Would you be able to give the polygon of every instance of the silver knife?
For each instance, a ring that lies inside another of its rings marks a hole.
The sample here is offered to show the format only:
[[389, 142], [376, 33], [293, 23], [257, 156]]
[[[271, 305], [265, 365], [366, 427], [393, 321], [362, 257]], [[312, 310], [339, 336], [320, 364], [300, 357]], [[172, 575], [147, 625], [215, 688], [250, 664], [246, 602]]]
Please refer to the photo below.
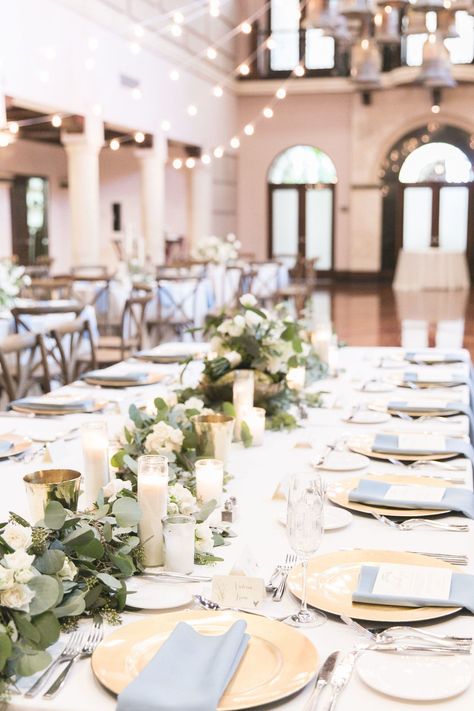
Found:
[[312, 711], [314, 705], [317, 701], [322, 690], [328, 684], [338, 660], [340, 652], [339, 651], [335, 651], [328, 656], [321, 667], [317, 675], [315, 686], [304, 708], [304, 711]]
[[332, 693], [328, 709], [328, 711], [334, 711], [339, 698], [339, 696], [350, 680], [355, 664], [358, 655], [360, 650], [357, 649], [347, 654], [335, 668], [330, 681], [330, 685], [332, 688]]

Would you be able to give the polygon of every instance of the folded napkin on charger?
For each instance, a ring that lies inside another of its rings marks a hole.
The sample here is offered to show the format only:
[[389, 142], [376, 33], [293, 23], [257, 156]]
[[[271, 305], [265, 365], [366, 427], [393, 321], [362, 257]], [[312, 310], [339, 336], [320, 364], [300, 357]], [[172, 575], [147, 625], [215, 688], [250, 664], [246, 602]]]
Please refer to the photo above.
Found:
[[373, 504], [390, 508], [412, 509], [447, 510], [459, 512], [470, 518], [474, 519], [474, 493], [464, 488], [452, 487], [445, 488], [412, 484], [395, 484], [377, 480], [361, 479], [356, 487], [349, 492], [348, 497], [349, 501], [367, 504]]
[[5, 453], [12, 448], [13, 444], [11, 441], [4, 440], [0, 440], [0, 454], [4, 454]]
[[443, 364], [458, 363], [468, 362], [464, 356], [457, 353], [435, 353], [414, 351], [412, 352], [406, 352], [404, 358], [408, 361], [415, 363], [439, 363]]
[[201, 635], [189, 625], [182, 622], [177, 625], [172, 633], [149, 663], [136, 678], [118, 697], [117, 711], [214, 711], [233, 676], [244, 654], [250, 638], [245, 632], [246, 624], [245, 620], [237, 620], [224, 635], [216, 636]]
[[13, 401], [10, 405], [17, 405], [23, 408], [38, 411], [56, 411], [60, 412], [81, 410], [85, 411], [94, 409], [95, 403], [93, 399], [83, 399], [64, 401], [59, 402], [52, 399], [48, 401], [48, 398], [33, 397], [31, 398], [24, 398]]
[[376, 434], [372, 446], [372, 451], [379, 453], [411, 456], [415, 457], [420, 456], [438, 455], [445, 453], [461, 454], [467, 458], [474, 464], [474, 450], [471, 444], [458, 438], [450, 438], [443, 435], [399, 434]]
[[105, 382], [135, 382], [140, 383], [147, 380], [149, 377], [149, 373], [137, 371], [125, 373], [105, 373], [102, 371], [92, 371], [87, 373], [82, 377], [85, 379], [92, 379]]
[[461, 402], [457, 401], [450, 402], [432, 401], [428, 400], [424, 402], [421, 400], [416, 402], [404, 401], [389, 401], [386, 406], [388, 410], [393, 410], [403, 412], [405, 411], [419, 413], [433, 412], [440, 413], [453, 411], [470, 416], [471, 412], [469, 406]]
[[445, 376], [434, 373], [435, 372], [424, 375], [414, 372], [405, 372], [403, 375], [403, 382], [416, 384], [417, 382], [425, 384], [426, 383], [434, 386], [437, 385], [440, 387], [452, 387], [464, 384], [469, 384], [469, 376], [457, 375], [454, 373], [450, 373]]
[[474, 613], [474, 576], [453, 572], [448, 569], [419, 566], [392, 564], [383, 564], [379, 566], [362, 565], [356, 590], [352, 595], [353, 602], [410, 607], [437, 606], [444, 607], [463, 607]]

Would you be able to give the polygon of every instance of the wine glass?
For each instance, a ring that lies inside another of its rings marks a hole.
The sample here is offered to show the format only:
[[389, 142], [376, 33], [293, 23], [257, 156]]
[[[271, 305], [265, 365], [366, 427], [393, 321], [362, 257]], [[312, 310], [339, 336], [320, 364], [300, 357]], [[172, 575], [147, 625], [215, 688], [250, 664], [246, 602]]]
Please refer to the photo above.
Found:
[[317, 552], [321, 542], [323, 531], [325, 488], [324, 483], [320, 475], [309, 473], [299, 473], [292, 476], [289, 485], [287, 513], [287, 533], [290, 545], [293, 550], [301, 560], [302, 564], [303, 580], [300, 611], [286, 619], [285, 622], [293, 626], [306, 628], [321, 625], [326, 621], [326, 616], [322, 613], [308, 609], [306, 600], [307, 594], [307, 567], [308, 559]]

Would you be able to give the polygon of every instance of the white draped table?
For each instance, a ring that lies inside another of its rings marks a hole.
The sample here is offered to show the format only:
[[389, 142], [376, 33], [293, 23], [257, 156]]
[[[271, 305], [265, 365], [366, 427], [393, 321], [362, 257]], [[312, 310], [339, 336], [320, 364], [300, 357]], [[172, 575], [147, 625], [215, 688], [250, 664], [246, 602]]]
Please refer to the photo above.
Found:
[[[239, 444], [233, 445], [229, 469], [234, 476], [227, 490], [237, 497], [241, 517], [234, 527], [239, 535], [224, 551], [225, 562], [209, 569], [209, 573], [228, 572], [247, 558], [252, 557], [265, 579], [277, 563], [282, 562], [289, 548], [284, 528], [278, 520], [282, 513], [282, 503], [272, 499], [279, 482], [292, 473], [308, 468], [315, 446], [333, 441], [336, 436], [374, 433], [381, 428], [399, 431], [409, 423], [411, 432], [430, 430], [468, 435], [468, 418], [460, 415], [449, 423], [434, 422], [407, 423], [395, 418], [383, 425], [361, 425], [344, 423], [341, 418], [345, 409], [356, 402], [386, 402], [391, 399], [408, 399], [416, 395], [410, 390], [394, 389], [391, 393], [379, 394], [356, 391], [356, 384], [377, 374], [392, 375], [394, 370], [378, 371], [382, 355], [401, 353], [396, 349], [366, 349], [348, 348], [341, 351], [341, 364], [347, 369], [340, 377], [316, 383], [312, 389], [327, 391], [325, 408], [309, 410], [309, 417], [300, 428], [290, 433], [266, 433], [263, 447], [245, 449]], [[355, 515], [347, 528], [325, 533], [319, 553], [326, 553], [346, 547], [376, 548], [398, 550], [440, 551], [471, 554], [474, 522], [469, 521], [470, 534], [423, 530], [401, 532], [384, 526], [368, 516]], [[58, 697], [48, 702], [13, 697], [12, 706], [24, 710], [113, 711], [116, 701], [94, 678], [89, 661], [82, 661], [75, 665], [65, 688]], [[392, 711], [432, 709], [442, 711], [465, 711], [474, 707], [474, 684], [461, 696], [428, 705], [401, 701], [380, 695], [365, 685], [355, 671], [338, 704], [338, 711]], [[39, 460], [28, 464], [0, 462], [1, 491], [0, 502], [0, 520], [4, 520], [12, 509], [23, 516], [28, 514], [22, 479], [25, 473], [40, 468]], [[337, 649], [347, 652], [362, 639], [336, 619], [331, 617], [322, 627], [304, 632], [316, 647], [321, 661], [331, 652]], [[47, 421], [43, 419], [2, 418], [0, 413], [0, 431], [6, 431], [14, 426], [17, 431], [40, 437], [56, 429], [64, 431], [92, 416], [72, 415]], [[105, 414], [111, 436], [119, 430], [129, 402], [145, 402], [166, 391], [162, 385], [123, 390], [104, 390], [114, 398], [116, 411]], [[65, 443], [58, 441], [49, 447], [53, 466], [81, 468], [82, 458], [79, 440]], [[462, 613], [425, 627], [433, 631], [458, 635], [474, 635], [474, 616]], [[270, 707], [284, 709], [302, 709], [309, 693], [307, 689], [295, 696]], [[395, 472], [392, 464], [372, 462], [369, 468], [360, 473]], [[297, 606], [288, 591], [283, 601], [275, 604], [279, 615]], [[354, 476], [354, 472], [339, 474], [326, 472], [327, 483]], [[465, 460], [465, 485], [472, 489], [472, 466]], [[150, 366], [160, 372], [178, 374], [177, 366]], [[456, 392], [456, 399], [469, 400], [468, 387], [462, 386]], [[452, 389], [429, 391], [432, 397], [452, 394]], [[136, 619], [143, 613], [122, 615], [124, 624]], [[87, 392], [87, 386], [70, 386], [75, 391]], [[451, 515], [448, 520], [460, 520], [460, 516]], [[189, 378], [196, 377], [196, 371], [187, 373]], [[472, 561], [466, 571], [474, 572]], [[403, 473], [403, 469], [397, 466], [396, 473]]]
[[439, 248], [431, 248], [426, 250], [414, 251], [400, 250], [393, 284], [394, 288], [401, 291], [422, 290], [451, 290], [468, 289], [470, 285], [470, 278], [465, 252], [445, 251]]

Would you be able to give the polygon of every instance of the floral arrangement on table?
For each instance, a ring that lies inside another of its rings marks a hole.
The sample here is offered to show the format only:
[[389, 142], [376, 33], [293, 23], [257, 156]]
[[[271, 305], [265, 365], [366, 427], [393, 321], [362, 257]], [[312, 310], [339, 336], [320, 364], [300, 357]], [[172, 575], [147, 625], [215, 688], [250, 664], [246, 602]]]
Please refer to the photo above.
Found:
[[235, 369], [250, 369], [254, 371], [255, 392], [254, 396], [255, 404], [267, 410], [267, 426], [274, 429], [296, 426], [296, 420], [288, 411], [292, 404], [301, 407], [305, 404], [315, 406], [319, 404], [319, 396], [310, 396], [292, 389], [287, 380], [288, 373], [293, 367], [304, 366], [306, 370], [306, 382], [310, 382], [323, 376], [325, 368], [312, 348], [301, 325], [285, 311], [284, 307], [278, 307], [273, 313], [258, 307], [256, 298], [250, 293], [240, 297], [240, 308], [232, 317], [223, 313], [207, 322], [204, 334], [210, 338], [210, 353], [204, 362], [204, 370], [198, 388], [181, 390], [180, 399], [187, 399], [191, 396], [201, 397], [205, 404], [215, 409], [228, 409], [231, 402]]
[[234, 535], [226, 525], [211, 527], [207, 520], [215, 507], [216, 502], [200, 507], [195, 496], [194, 464], [197, 458], [196, 450], [197, 436], [193, 428], [191, 418], [196, 415], [214, 412], [205, 407], [203, 401], [195, 397], [191, 397], [184, 402], [170, 405], [162, 398], [156, 398], [150, 411], [141, 411], [133, 405], [129, 408], [130, 422], [125, 425], [120, 449], [112, 457], [112, 465], [117, 469], [115, 482], [111, 482], [110, 486], [120, 487], [125, 486], [136, 491], [137, 461], [140, 456], [146, 454], [157, 454], [167, 456], [169, 464], [168, 514], [194, 515], [197, 523], [195, 534], [195, 563], [204, 564], [221, 560], [212, 553], [213, 549], [226, 543], [225, 539]]
[[124, 490], [113, 495], [101, 494], [95, 508], [89, 512], [77, 514], [67, 510], [56, 500], [46, 506], [44, 519], [32, 527], [26, 521], [12, 513], [9, 522], [0, 525], [0, 697], [5, 697], [15, 677], [29, 676], [47, 667], [51, 660], [47, 648], [57, 640], [61, 629], [71, 628], [81, 616], [101, 616], [111, 623], [118, 621], [118, 613], [125, 608], [127, 594], [124, 579], [142, 570], [142, 550], [137, 532], [140, 511], [134, 495], [130, 491]]
[[31, 283], [30, 277], [25, 272], [25, 267], [19, 265], [8, 259], [0, 260], [0, 309], [5, 309], [11, 306], [15, 297], [19, 294], [22, 287], [27, 286]]
[[220, 238], [216, 236], [210, 236], [200, 239], [191, 252], [192, 258], [198, 261], [213, 262], [219, 264], [237, 260], [239, 255], [241, 244], [233, 233], [229, 233], [225, 238]]

